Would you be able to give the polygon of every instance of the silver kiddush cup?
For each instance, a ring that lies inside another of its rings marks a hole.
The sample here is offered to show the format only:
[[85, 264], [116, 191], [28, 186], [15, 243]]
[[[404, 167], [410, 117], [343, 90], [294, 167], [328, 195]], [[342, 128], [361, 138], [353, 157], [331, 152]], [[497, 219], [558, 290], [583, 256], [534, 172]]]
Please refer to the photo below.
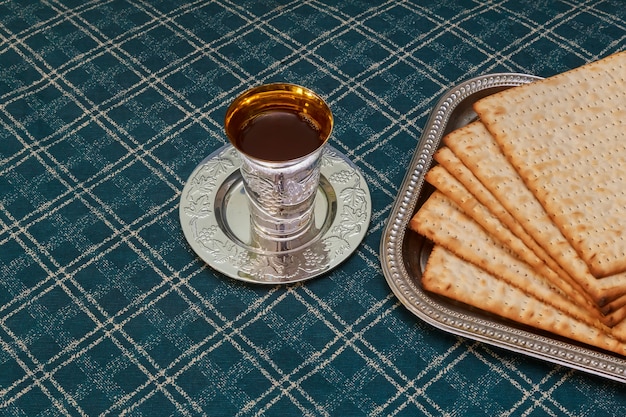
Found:
[[320, 181], [321, 159], [333, 126], [332, 113], [323, 99], [307, 88], [287, 83], [278, 83], [258, 86], [243, 93], [234, 100], [227, 110], [225, 118], [225, 131], [231, 143], [237, 150], [242, 160], [240, 171], [249, 204], [252, 237], [261, 249], [280, 252], [296, 249], [306, 243], [316, 234], [314, 212], [315, 200]]

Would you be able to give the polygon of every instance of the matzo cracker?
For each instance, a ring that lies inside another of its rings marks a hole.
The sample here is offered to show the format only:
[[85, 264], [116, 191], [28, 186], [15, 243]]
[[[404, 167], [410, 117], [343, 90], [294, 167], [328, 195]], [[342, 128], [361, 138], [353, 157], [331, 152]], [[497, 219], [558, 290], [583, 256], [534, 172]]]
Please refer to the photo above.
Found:
[[439, 246], [435, 246], [428, 260], [422, 279], [423, 289], [439, 294], [511, 320], [619, 354], [626, 355], [626, 345], [616, 337], [612, 336], [607, 328], [594, 326], [576, 319], [553, 307], [536, 299], [518, 288], [494, 277], [490, 274], [470, 263], [465, 261]]
[[556, 76], [498, 93], [478, 101], [474, 108], [521, 177], [545, 209], [547, 213], [596, 277], [605, 277], [626, 271], [626, 52], [621, 52]]

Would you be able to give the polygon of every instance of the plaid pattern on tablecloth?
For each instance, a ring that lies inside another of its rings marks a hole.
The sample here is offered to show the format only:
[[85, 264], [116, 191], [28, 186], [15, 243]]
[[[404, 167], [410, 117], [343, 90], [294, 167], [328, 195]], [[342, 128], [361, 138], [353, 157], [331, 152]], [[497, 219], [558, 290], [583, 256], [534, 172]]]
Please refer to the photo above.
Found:
[[[322, 416], [397, 415], [625, 415], [626, 395], [620, 384], [445, 334], [417, 320], [392, 296], [380, 269], [378, 250], [383, 226], [431, 108], [445, 90], [467, 78], [490, 72], [524, 72], [546, 77], [623, 49], [626, 41], [626, 5], [622, 0], [506, 1], [232, 1], [52, 0], [48, 1], [0, 0], [0, 414], [10, 416], [94, 415], [318, 415]], [[194, 255], [184, 240], [178, 218], [179, 193], [192, 170], [208, 154], [226, 142], [221, 128], [225, 109], [236, 95], [252, 86], [273, 81], [295, 82], [311, 88], [327, 98], [337, 122], [331, 143], [359, 166], [368, 182], [372, 196], [372, 220], [366, 239], [345, 263], [323, 277], [297, 285], [265, 287], [243, 284], [215, 273]]]

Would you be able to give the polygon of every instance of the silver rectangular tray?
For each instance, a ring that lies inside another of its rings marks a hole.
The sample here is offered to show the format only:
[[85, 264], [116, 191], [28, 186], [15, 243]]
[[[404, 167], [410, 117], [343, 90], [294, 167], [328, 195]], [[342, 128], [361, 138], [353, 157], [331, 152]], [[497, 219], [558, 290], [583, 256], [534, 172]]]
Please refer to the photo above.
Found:
[[444, 331], [541, 359], [621, 382], [626, 382], [626, 359], [613, 354], [508, 321], [495, 316], [425, 291], [421, 288], [421, 275], [432, 246], [428, 240], [407, 229], [409, 220], [432, 192], [433, 188], [425, 182], [424, 175], [433, 162], [433, 154], [439, 148], [442, 138], [451, 131], [469, 123], [477, 118], [471, 105], [481, 98], [502, 90], [534, 81], [539, 78], [522, 74], [503, 73], [476, 77], [454, 87], [441, 97], [432, 112], [423, 132], [386, 225], [380, 247], [380, 255], [384, 276], [395, 295], [408, 310], [424, 321]]

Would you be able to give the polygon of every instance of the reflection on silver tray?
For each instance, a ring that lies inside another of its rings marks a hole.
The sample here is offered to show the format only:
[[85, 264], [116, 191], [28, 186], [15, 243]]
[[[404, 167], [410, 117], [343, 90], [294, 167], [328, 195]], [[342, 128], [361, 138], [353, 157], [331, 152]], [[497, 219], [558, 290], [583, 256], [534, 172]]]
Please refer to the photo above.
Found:
[[421, 275], [431, 248], [431, 243], [417, 234], [407, 230], [409, 220], [434, 189], [424, 181], [424, 175], [432, 164], [434, 152], [439, 148], [441, 140], [447, 133], [476, 119], [471, 105], [481, 98], [505, 89], [534, 81], [539, 78], [527, 75], [506, 73], [482, 76], [467, 81], [453, 88], [443, 95], [432, 112], [409, 167], [381, 239], [380, 254], [384, 274], [390, 288], [407, 309], [426, 322], [444, 331], [573, 368], [618, 381], [626, 383], [626, 359], [615, 355], [545, 333], [524, 327], [426, 292], [421, 287]]
[[230, 145], [225, 145], [203, 160], [194, 170], [182, 191], [179, 214], [184, 235], [193, 250], [214, 269], [230, 277], [243, 281], [266, 284], [281, 284], [297, 282], [319, 276], [335, 267], [350, 256], [362, 240], [367, 230], [371, 215], [371, 199], [368, 187], [360, 171], [340, 152], [328, 145], [322, 158], [321, 179], [315, 202], [315, 232], [313, 237], [300, 247], [285, 251], [269, 247], [258, 247], [251, 236], [250, 218], [247, 200], [239, 169], [241, 160], [236, 150]]

